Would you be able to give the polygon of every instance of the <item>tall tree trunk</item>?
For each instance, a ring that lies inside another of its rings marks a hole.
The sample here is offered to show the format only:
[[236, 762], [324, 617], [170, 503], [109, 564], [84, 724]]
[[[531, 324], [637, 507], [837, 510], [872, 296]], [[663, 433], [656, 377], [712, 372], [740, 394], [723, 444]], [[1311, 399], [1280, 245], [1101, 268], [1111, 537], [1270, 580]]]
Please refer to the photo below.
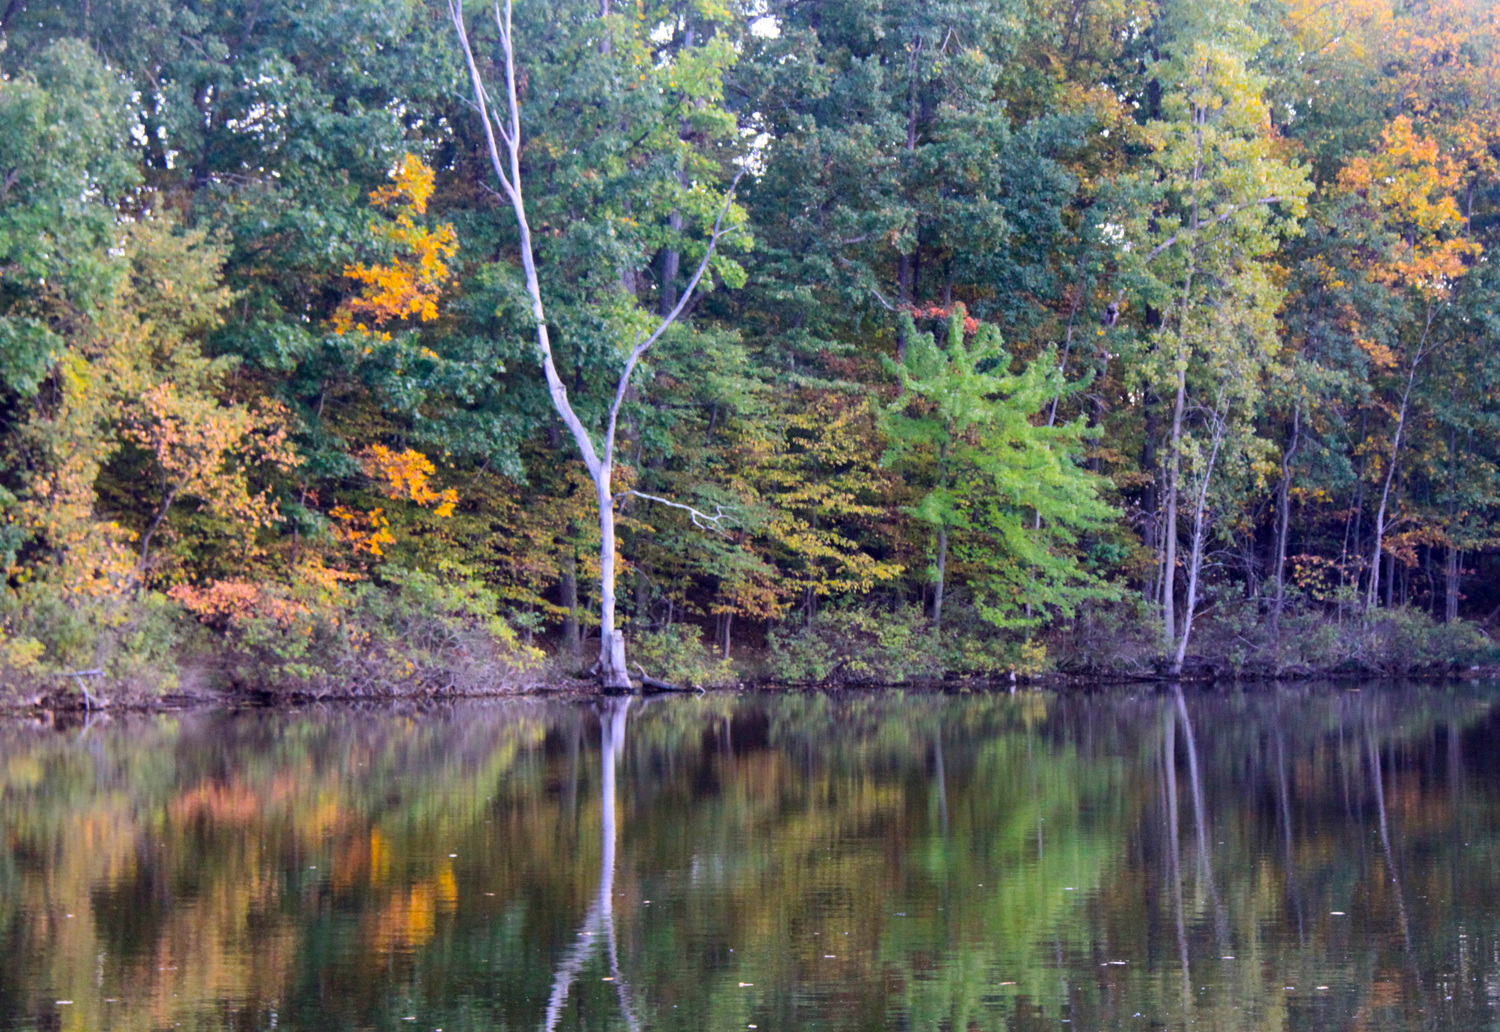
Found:
[[492, 168], [511, 204], [519, 235], [519, 252], [536, 335], [536, 345], [553, 407], [570, 432], [594, 484], [600, 529], [600, 632], [599, 677], [605, 690], [630, 689], [624, 636], [615, 627], [616, 522], [612, 484], [619, 413], [639, 360], [680, 316], [708, 268], [720, 239], [729, 231], [724, 225], [739, 179], [731, 187], [716, 220], [702, 260], [677, 303], [649, 336], [637, 336], [617, 380], [600, 449], [573, 407], [555, 361], [523, 193], [521, 154], [523, 147], [512, 17], [512, 0], [495, 9], [504, 78], [503, 111], [490, 112], [490, 97], [471, 47], [460, 0], [449, 0], [448, 10], [470, 75], [473, 103], [482, 126]]
[[[676, 286], [676, 282], [680, 272], [680, 251], [669, 246], [662, 251], [662, 262], [659, 313], [666, 314], [674, 308], [678, 300]], [[684, 225], [682, 214], [678, 211], [673, 211], [668, 218], [669, 228], [675, 233], [681, 231]]]
[[1274, 564], [1275, 570], [1275, 595], [1272, 613], [1272, 633], [1279, 638], [1281, 617], [1285, 602], [1285, 568], [1288, 539], [1290, 508], [1290, 486], [1292, 478], [1292, 465], [1300, 445], [1300, 399], [1294, 404], [1292, 436], [1282, 461], [1282, 476], [1278, 491], [1278, 509]]
[[948, 547], [948, 531], [946, 526], [940, 526], [938, 532], [938, 550], [933, 599], [933, 634], [940, 632], [945, 589], [946, 564]]
[[1398, 412], [1397, 424], [1393, 437], [1390, 458], [1375, 519], [1373, 548], [1371, 552], [1370, 577], [1366, 601], [1366, 612], [1372, 611], [1377, 604], [1380, 577], [1379, 564], [1382, 553], [1387, 510], [1398, 464], [1401, 442], [1409, 410], [1409, 404], [1418, 368], [1426, 353], [1426, 345], [1435, 313], [1429, 308], [1426, 328], [1411, 361]]
[[[1163, 576], [1162, 605], [1165, 640], [1168, 647], [1172, 645], [1176, 631], [1175, 606], [1175, 573], [1178, 536], [1177, 518], [1180, 492], [1181, 454], [1186, 397], [1187, 367], [1192, 355], [1186, 334], [1196, 268], [1196, 235], [1200, 222], [1200, 205], [1197, 191], [1203, 175], [1204, 131], [1206, 112], [1200, 107], [1195, 107], [1194, 118], [1197, 149], [1191, 177], [1192, 195], [1189, 226], [1184, 233], [1188, 256], [1177, 323], [1176, 385], [1168, 460], [1167, 511], [1164, 523], [1165, 545], [1162, 555]], [[1173, 670], [1180, 670], [1180, 659]]]
[[1181, 449], [1185, 403], [1187, 355], [1183, 354], [1179, 358], [1180, 369], [1177, 382], [1169, 444], [1167, 475], [1165, 489], [1165, 512], [1161, 532], [1163, 536], [1161, 601], [1164, 635], [1169, 646], [1177, 635], [1175, 607], [1175, 580], [1177, 557], [1178, 531], [1177, 527], [1181, 468]]
[[[1444, 621], [1451, 624], [1457, 620], [1461, 563], [1461, 556], [1455, 542], [1459, 527], [1457, 473], [1459, 466], [1456, 427], [1451, 427], [1448, 440], [1448, 467], [1449, 471], [1447, 528], [1446, 533], [1447, 540], [1444, 561]], [[1450, 390], [1450, 406], [1456, 402]]]
[[1162, 575], [1161, 508], [1162, 497], [1158, 453], [1160, 434], [1159, 400], [1148, 390], [1144, 399], [1144, 421], [1140, 468], [1147, 476], [1142, 496], [1143, 542], [1156, 559], [1145, 595], [1147, 604], [1154, 607], [1159, 605]]
[[1445, 560], [1445, 598], [1444, 621], [1451, 624], [1457, 620], [1460, 591], [1461, 554], [1457, 547], [1450, 541], [1446, 547]]
[[1191, 633], [1197, 599], [1202, 559], [1207, 527], [1206, 503], [1213, 473], [1226, 430], [1223, 417], [1216, 411], [1214, 415], [1213, 444], [1195, 501], [1194, 525], [1189, 564], [1187, 592], [1183, 616], [1183, 628], [1177, 643], [1172, 669], [1174, 675], [1180, 674], [1188, 646]]
[[563, 624], [563, 645], [568, 654], [576, 658], [581, 658], [582, 650], [582, 635], [577, 576], [577, 557], [576, 552], [570, 544], [563, 561], [560, 581], [561, 605], [567, 610]]

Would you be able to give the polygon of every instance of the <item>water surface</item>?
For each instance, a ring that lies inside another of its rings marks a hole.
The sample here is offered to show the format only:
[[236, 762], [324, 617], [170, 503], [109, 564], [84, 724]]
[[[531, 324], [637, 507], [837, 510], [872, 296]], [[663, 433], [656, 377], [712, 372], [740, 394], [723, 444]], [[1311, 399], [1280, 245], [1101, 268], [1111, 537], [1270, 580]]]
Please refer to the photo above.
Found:
[[909, 694], [707, 696], [579, 705], [530, 700], [395, 712], [331, 708], [123, 717], [68, 726], [0, 722], [0, 1029], [636, 1030], [945, 1029], [1479, 1029], [1500, 1027], [1500, 697], [1489, 684], [1447, 688], [1061, 695]]

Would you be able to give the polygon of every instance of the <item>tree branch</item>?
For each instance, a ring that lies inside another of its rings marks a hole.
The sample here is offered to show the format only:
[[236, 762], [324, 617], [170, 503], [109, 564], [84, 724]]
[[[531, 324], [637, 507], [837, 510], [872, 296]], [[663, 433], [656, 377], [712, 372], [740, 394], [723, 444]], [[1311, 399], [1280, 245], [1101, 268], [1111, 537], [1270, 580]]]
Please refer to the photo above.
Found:
[[637, 338], [618, 382], [614, 400], [610, 407], [605, 442], [604, 466], [608, 467], [612, 463], [619, 412], [635, 368], [641, 358], [679, 317], [689, 303], [696, 289], [709, 267], [719, 241], [725, 236], [735, 231], [736, 227], [723, 227], [724, 220], [731, 208], [738, 185], [746, 171], [743, 167], [736, 175], [715, 220], [704, 257], [671, 312], [664, 316], [655, 330], [644, 340]]
[[[499, 124], [498, 114], [492, 114], [490, 98], [472, 51], [462, 11], [462, 0], [449, 0], [448, 6], [451, 19], [455, 27], [470, 75], [474, 94], [474, 105], [477, 109], [486, 133], [489, 154], [493, 168], [512, 202], [518, 202], [518, 195], [505, 173], [494, 131]], [[508, 150], [514, 149], [514, 137], [501, 129], [501, 134]], [[508, 66], [510, 62], [510, 50], [506, 47]]]
[[722, 535], [728, 536], [721, 523], [726, 520], [734, 520], [733, 514], [725, 511], [724, 506], [715, 504], [716, 514], [711, 516], [692, 506], [677, 502], [658, 496], [648, 494], [631, 489], [619, 493], [616, 498], [632, 496], [659, 503], [669, 507], [686, 511], [690, 514], [693, 524], [701, 529], [711, 530]]
[[881, 293], [875, 286], [870, 286], [870, 291], [886, 310], [893, 312], [901, 311], [899, 307], [891, 304]]
[[[567, 390], [557, 371], [551, 348], [545, 312], [532, 244], [531, 231], [522, 193], [520, 158], [521, 130], [511, 18], [513, 0], [506, 0], [503, 18], [498, 0], [493, 7], [504, 60], [507, 92], [508, 117], [503, 123], [498, 113], [490, 111], [490, 101], [473, 54], [462, 12], [462, 0], [448, 0], [449, 12], [463, 51], [485, 130], [487, 145], [493, 168], [511, 202], [519, 233], [519, 249], [536, 332], [536, 341], [553, 405], [574, 438], [591, 477], [597, 485], [608, 485], [607, 465], [603, 464], [587, 429], [572, 407]], [[503, 159], [495, 136], [497, 127], [505, 142], [505, 155]]]
[[[1191, 227], [1187, 232], [1196, 232], [1208, 227], [1226, 221], [1238, 212], [1255, 207], [1268, 205], [1279, 202], [1281, 198], [1275, 194], [1268, 197], [1244, 204], [1232, 206], [1214, 218], [1198, 222]], [[1176, 244], [1181, 236], [1181, 232], [1174, 234], [1165, 241], [1153, 248], [1146, 258], [1148, 263]]]

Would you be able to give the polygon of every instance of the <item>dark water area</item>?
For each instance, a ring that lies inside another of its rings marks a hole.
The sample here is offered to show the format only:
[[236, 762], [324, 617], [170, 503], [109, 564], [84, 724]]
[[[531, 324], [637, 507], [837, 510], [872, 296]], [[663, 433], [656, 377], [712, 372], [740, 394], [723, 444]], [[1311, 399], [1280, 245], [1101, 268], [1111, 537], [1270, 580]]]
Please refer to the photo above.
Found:
[[335, 708], [120, 717], [69, 726], [0, 722], [0, 1029], [635, 1030], [1488, 1029], [1500, 1023], [1500, 695], [1489, 683], [1435, 688], [1315, 688], [1237, 693], [732, 695], [572, 704], [531, 699], [403, 712]]

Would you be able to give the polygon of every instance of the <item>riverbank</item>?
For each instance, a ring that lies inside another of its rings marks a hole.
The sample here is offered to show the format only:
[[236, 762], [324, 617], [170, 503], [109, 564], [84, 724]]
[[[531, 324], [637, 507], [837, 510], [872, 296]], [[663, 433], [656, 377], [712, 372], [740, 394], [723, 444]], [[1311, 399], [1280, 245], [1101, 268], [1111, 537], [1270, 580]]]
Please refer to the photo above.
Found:
[[[556, 672], [534, 680], [445, 689], [391, 687], [378, 691], [359, 688], [289, 686], [282, 690], [250, 690], [234, 687], [180, 686], [160, 693], [134, 686], [98, 684], [86, 694], [75, 681], [33, 685], [30, 692], [8, 685], [0, 687], [0, 716], [76, 713], [172, 712], [216, 708], [295, 708], [324, 704], [419, 705], [520, 698], [591, 699], [603, 696], [596, 682]], [[1222, 674], [1209, 664], [1198, 664], [1176, 677], [1163, 673], [1081, 672], [1053, 671], [1011, 675], [949, 673], [941, 677], [898, 682], [840, 680], [794, 683], [756, 679], [709, 687], [682, 685], [685, 692], [748, 693], [807, 692], [840, 694], [853, 691], [887, 690], [949, 693], [1027, 691], [1085, 693], [1166, 689], [1174, 685], [1235, 691], [1315, 683], [1355, 685], [1371, 681], [1431, 684], [1500, 679], [1500, 664], [1477, 665], [1437, 664], [1395, 675], [1343, 669], [1309, 669], [1278, 674], [1244, 671]], [[648, 686], [641, 694], [672, 694]]]
[[[956, 620], [937, 632], [916, 608], [828, 607], [813, 620], [769, 629], [739, 644], [730, 658], [693, 623], [632, 632], [629, 657], [649, 688], [718, 689], [830, 689], [880, 686], [1004, 689], [1013, 685], [1068, 690], [1180, 680], [1234, 684], [1353, 678], [1439, 679], [1500, 673], [1500, 648], [1485, 626], [1469, 621], [1439, 622], [1416, 609], [1379, 610], [1372, 615], [1289, 608], [1277, 619], [1249, 605], [1217, 607], [1196, 624], [1194, 650], [1175, 674], [1163, 651], [1159, 624], [1126, 606], [1097, 607], [1029, 637]], [[598, 694], [587, 670], [589, 642], [569, 650], [548, 639], [522, 640], [511, 627], [427, 586], [425, 592], [375, 595], [331, 615], [294, 610], [289, 617], [252, 619], [229, 608], [204, 618], [150, 601], [102, 626], [66, 628], [72, 637], [0, 640], [0, 710], [162, 708], [207, 705], [293, 705], [313, 701], [375, 701]]]

